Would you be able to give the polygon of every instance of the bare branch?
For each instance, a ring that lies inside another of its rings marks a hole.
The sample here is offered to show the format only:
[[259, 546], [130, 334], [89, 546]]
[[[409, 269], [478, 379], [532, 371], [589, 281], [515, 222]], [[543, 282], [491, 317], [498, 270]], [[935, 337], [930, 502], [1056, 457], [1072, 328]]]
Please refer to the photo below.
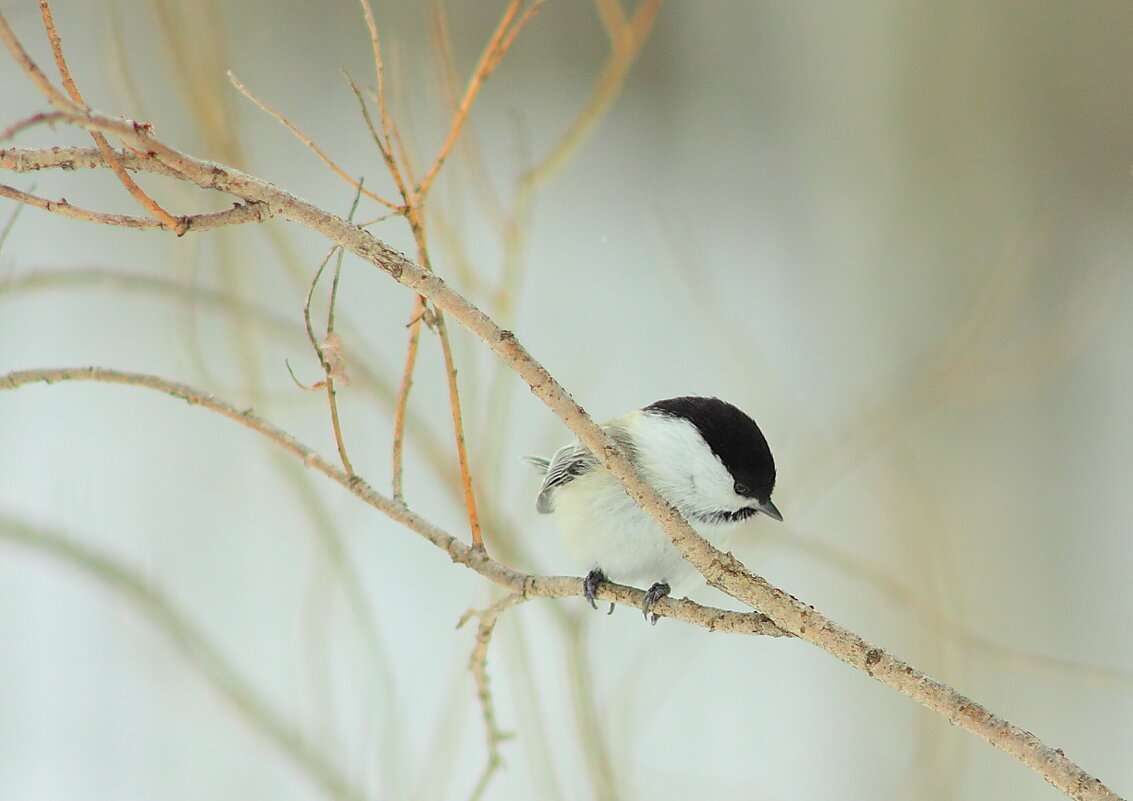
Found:
[[[14, 172], [33, 172], [46, 169], [60, 169], [65, 171], [79, 169], [99, 169], [108, 168], [109, 162], [97, 148], [65, 147], [51, 147], [42, 149], [26, 148], [0, 149], [0, 167]], [[125, 149], [115, 150], [115, 156], [127, 169], [151, 172], [181, 179], [181, 175], [157, 162]], [[66, 115], [60, 111], [46, 115], [35, 115], [50, 117], [49, 123], [64, 119]]]
[[[384, 66], [377, 26], [369, 0], [360, 0], [371, 41], [377, 83], [376, 100], [378, 105], [382, 135], [373, 137], [391, 175], [398, 187], [406, 206], [410, 206], [410, 194], [409, 187], [412, 182], [411, 175], [407, 181], [402, 175], [399, 160], [408, 168], [409, 162], [392, 117], [388, 109], [384, 77]], [[399, 144], [400, 158], [394, 152], [394, 139]], [[351, 79], [352, 85], [357, 93], [357, 87]], [[372, 123], [369, 128], [373, 132]], [[367, 113], [367, 121], [369, 125], [369, 118]]]
[[[399, 210], [409, 225], [418, 247], [418, 261], [425, 270], [432, 271], [427, 247], [423, 204], [429, 185], [458, 135], [464, 119], [479, 86], [495, 66], [507, 46], [501, 44], [523, 0], [514, 0], [504, 16], [476, 71], [463, 107], [458, 111], [445, 146], [422, 183], [414, 188], [413, 170], [397, 126], [388, 108], [380, 41], [369, 0], [360, 0], [371, 38], [378, 84], [377, 101], [381, 118], [382, 136], [377, 135], [356, 83], [349, 81], [359, 101], [368, 126], [403, 200], [403, 207]], [[419, 294], [409, 326], [410, 332], [405, 361], [394, 417], [393, 452], [393, 491], [395, 498], [401, 499], [403, 491], [404, 428], [419, 348], [421, 321], [426, 320], [437, 334], [443, 352], [449, 396], [454, 441], [472, 545], [483, 550], [484, 545], [466, 443], [456, 370], [449, 338], [442, 312], [429, 308], [424, 297]], [[530, 16], [530, 10], [517, 24], [522, 25]], [[399, 153], [394, 153], [394, 141]]]
[[42, 112], [25, 119], [18, 121], [2, 131], [0, 131], [0, 141], [6, 141], [13, 138], [25, 130], [42, 124], [51, 125], [63, 118], [62, 112]]
[[441, 345], [449, 393], [452, 422], [465, 506], [470, 528], [472, 542], [475, 547], [484, 548], [480, 521], [474, 493], [472, 476], [465, 435], [457, 378], [456, 364], [443, 315], [438, 313], [435, 317], [435, 325]]
[[201, 232], [226, 226], [254, 222], [261, 222], [271, 217], [267, 207], [257, 203], [236, 204], [231, 208], [223, 211], [188, 216], [179, 218], [180, 225], [175, 229], [171, 229], [160, 219], [100, 212], [73, 205], [64, 198], [54, 201], [39, 197], [7, 185], [0, 184], [0, 195], [27, 205], [71, 218], [107, 225], [145, 230], [159, 229], [172, 230], [179, 235], [190, 231]]
[[[251, 408], [240, 408], [189, 385], [150, 375], [95, 367], [80, 367], [14, 371], [0, 376], [0, 391], [15, 389], [33, 383], [55, 383], [71, 381], [90, 381], [139, 387], [160, 392], [216, 413], [261, 434], [312, 468], [346, 489], [361, 500], [422, 537], [449, 555], [452, 561], [465, 566], [524, 599], [576, 597], [582, 594], [582, 578], [533, 575], [514, 570], [490, 558], [481, 550], [470, 547], [405, 506], [377, 492], [358, 476], [351, 476], [288, 433], [261, 418]], [[703, 606], [687, 599], [666, 598], [654, 608], [661, 616], [694, 624], [713, 631], [752, 635], [787, 636], [763, 614], [736, 612]], [[596, 593], [596, 598], [641, 609], [645, 593], [637, 589], [604, 582]]]
[[521, 603], [525, 600], [521, 594], [511, 593], [483, 610], [469, 610], [457, 625], [458, 629], [474, 616], [479, 618], [476, 640], [469, 662], [469, 666], [477, 691], [484, 723], [488, 754], [486, 765], [470, 797], [470, 801], [478, 801], [483, 795], [491, 779], [503, 763], [499, 748], [500, 743], [511, 736], [500, 729], [496, 720], [495, 709], [487, 668], [487, 658], [488, 648], [500, 614], [507, 609]]
[[[510, 331], [506, 331], [429, 270], [406, 259], [361, 228], [236, 169], [188, 157], [158, 141], [132, 123], [87, 111], [67, 111], [62, 118], [82, 127], [118, 136], [129, 146], [135, 146], [161, 165], [200, 187], [227, 192], [247, 201], [261, 202], [276, 213], [318, 233], [380, 269], [454, 319], [481, 340], [531, 387], [532, 392], [556, 414], [658, 523], [685, 557], [715, 586], [764, 613], [782, 629], [824, 649], [841, 660], [909, 696], [1024, 763], [1070, 797], [1091, 801], [1116, 801], [1118, 796], [1067, 758], [1061, 750], [1052, 749], [1032, 735], [829, 620], [813, 608], [749, 572], [737, 559], [716, 549], [695, 534], [679, 514], [635, 470], [629, 460], [541, 364], [532, 357]], [[78, 379], [99, 380], [148, 386], [214, 409], [268, 436], [358, 496], [445, 550], [454, 559], [526, 598], [577, 594], [581, 587], [579, 579], [536, 578], [513, 571], [488, 558], [481, 549], [468, 546], [436, 528], [403, 505], [379, 495], [360, 479], [350, 477], [286, 434], [254, 416], [249, 409], [243, 412], [187, 387], [144, 376], [89, 369], [24, 371], [0, 378], [0, 390], [32, 381]], [[643, 596], [638, 591], [602, 586], [600, 598], [618, 600], [632, 597], [638, 606]], [[657, 611], [667, 617], [688, 602], [658, 604]]]
[[[335, 377], [338, 372], [345, 376], [344, 367], [336, 370], [327, 354], [327, 350], [315, 334], [311, 320], [310, 307], [315, 289], [330, 259], [338, 255], [328, 313], [328, 321], [324, 342], [330, 342], [333, 336], [336, 343], [337, 361], [343, 361], [341, 340], [334, 331], [334, 314], [343, 252], [341, 248], [336, 246], [329, 252], [320, 265], [311, 281], [303, 310], [305, 326], [309, 341], [318, 358], [324, 373], [324, 381], [320, 383], [326, 390], [333, 432], [342, 465], [348, 475], [356, 475], [348, 455], [342, 433], [335, 387]], [[356, 193], [354, 209], [361, 194]]]
[[36, 87], [48, 100], [53, 106], [62, 111], [73, 111], [81, 108], [74, 103], [50, 81], [23, 47], [8, 24], [4, 15], [0, 12], [0, 39], [13, 57], [21, 69], [29, 78]]
[[[173, 231], [180, 237], [187, 231], [187, 224], [181, 219], [175, 218], [137, 185], [117, 160], [107, 140], [100, 132], [90, 131], [91, 135], [97, 146], [106, 158], [111, 168], [122, 184], [139, 203], [163, 223], [163, 227]], [[40, 6], [43, 22], [64, 87], [74, 102], [82, 107], [86, 105], [70, 72], [63, 53], [61, 38], [58, 33], [47, 0], [40, 0]]]
[[421, 320], [428, 311], [418, 296], [418, 302], [415, 308], [417, 313], [408, 325], [409, 337], [406, 349], [406, 354], [394, 408], [392, 446], [392, 488], [393, 496], [399, 503], [404, 501], [403, 473], [405, 435], [408, 413], [408, 400], [419, 350]]
[[422, 196], [427, 194], [459, 135], [476, 96], [481, 88], [498, 64], [518, 33], [542, 4], [542, 0], [537, 0], [523, 15], [516, 19], [524, 0], [513, 0], [502, 16], [492, 37], [486, 46], [455, 114], [447, 137], [428, 171], [418, 186], [417, 191]]
[[272, 116], [291, 131], [298, 139], [318, 156], [333, 172], [349, 184], [357, 191], [385, 206], [392, 209], [398, 208], [394, 204], [371, 191], [363, 188], [360, 182], [349, 175], [321, 148], [309, 137], [285, 116], [280, 112], [256, 96], [241, 82], [237, 78], [232, 71], [228, 71], [227, 76], [234, 87], [265, 112]]

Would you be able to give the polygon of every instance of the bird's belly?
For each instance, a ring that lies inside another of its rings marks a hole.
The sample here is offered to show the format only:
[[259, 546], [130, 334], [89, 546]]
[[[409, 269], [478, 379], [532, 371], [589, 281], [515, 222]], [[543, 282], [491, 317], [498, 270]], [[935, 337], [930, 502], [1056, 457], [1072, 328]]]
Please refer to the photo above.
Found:
[[[555, 515], [559, 520], [565, 546], [582, 574], [598, 567], [613, 582], [647, 589], [658, 581], [670, 584], [674, 593], [688, 591], [701, 579], [696, 570], [684, 560], [679, 551], [655, 522], [623, 492], [562, 492], [556, 499]], [[712, 526], [712, 531], [700, 531], [719, 547], [723, 546], [727, 531], [735, 526]], [[612, 477], [598, 474], [577, 479], [602, 479], [613, 481]]]

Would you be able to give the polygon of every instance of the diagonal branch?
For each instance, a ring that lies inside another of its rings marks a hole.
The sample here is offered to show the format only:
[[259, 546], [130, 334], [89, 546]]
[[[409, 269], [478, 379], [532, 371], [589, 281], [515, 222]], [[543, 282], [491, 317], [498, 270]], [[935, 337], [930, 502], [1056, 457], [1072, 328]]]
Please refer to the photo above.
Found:
[[417, 193], [422, 196], [426, 195], [457, 140], [469, 113], [473, 102], [480, 89], [497, 66], [518, 33], [538, 10], [544, 0], [538, 0], [519, 17], [519, 10], [524, 0], [512, 0], [483, 52], [455, 114], [447, 137], [431, 166], [417, 188]]
[[0, 40], [9, 51], [21, 69], [53, 106], [60, 110], [77, 110], [81, 107], [73, 102], [51, 82], [23, 47], [8, 24], [4, 15], [0, 12]]
[[[504, 330], [437, 276], [384, 244], [369, 232], [242, 171], [189, 157], [136, 130], [129, 122], [85, 111], [65, 115], [73, 124], [119, 136], [127, 144], [144, 145], [155, 160], [203, 188], [227, 192], [248, 201], [261, 202], [280, 215], [322, 235], [380, 269], [445, 312], [480, 339], [531, 387], [532, 392], [565, 424], [657, 522], [684, 555], [712, 584], [764, 613], [782, 629], [820, 647], [841, 660], [905, 694], [1029, 766], [1069, 797], [1086, 801], [1116, 801], [1119, 797], [1056, 749], [1049, 748], [1037, 738], [831, 621], [808, 605], [749, 572], [736, 558], [720, 552], [695, 534], [684, 519], [637, 472], [618, 446], [606, 435], [543, 366], [531, 356], [511, 331]], [[379, 496], [361, 481], [353, 483], [341, 472], [280, 431], [273, 429], [279, 441], [316, 468], [404, 524], [433, 540], [453, 557], [514, 590], [528, 591], [528, 578], [493, 563], [481, 549], [471, 548], [440, 532], [403, 506]], [[49, 378], [40, 371], [29, 374], [11, 374], [0, 381], [0, 389]], [[84, 376], [81, 370], [61, 377], [94, 377], [96, 367]], [[262, 421], [246, 422], [262, 431], [272, 428]], [[230, 408], [229, 416], [239, 419], [249, 415]], [[574, 594], [580, 590], [578, 580], [569, 580]], [[198, 394], [190, 402], [202, 402]]]
[[[577, 597], [582, 593], [582, 579], [572, 577], [538, 576], [514, 570], [488, 557], [484, 551], [467, 545], [402, 504], [377, 492], [360, 476], [352, 476], [291, 435], [260, 417], [251, 409], [238, 407], [195, 387], [155, 376], [96, 367], [80, 367], [14, 371], [0, 376], [0, 391], [17, 389], [31, 384], [88, 381], [137, 387], [156, 391], [220, 415], [262, 435], [300, 460], [308, 467], [317, 471], [341, 486], [360, 500], [423, 538], [447, 554], [453, 562], [463, 565], [524, 599]], [[667, 598], [658, 603], [656, 610], [661, 616], [694, 624], [709, 630], [749, 635], [788, 636], [764, 615], [752, 612], [744, 613], [703, 606], [687, 599]], [[638, 589], [604, 582], [595, 593], [599, 599], [640, 608], [646, 594]]]

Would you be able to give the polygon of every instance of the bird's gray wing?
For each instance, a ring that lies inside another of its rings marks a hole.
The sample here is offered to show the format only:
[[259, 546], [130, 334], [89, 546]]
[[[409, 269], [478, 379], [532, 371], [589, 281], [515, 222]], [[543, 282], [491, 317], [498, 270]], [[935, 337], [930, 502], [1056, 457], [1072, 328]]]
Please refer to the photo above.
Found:
[[576, 442], [561, 448], [555, 453], [547, 467], [547, 472], [536, 501], [536, 508], [538, 512], [545, 514], [553, 512], [552, 492], [555, 488], [563, 485], [598, 466], [598, 460], [580, 443]]

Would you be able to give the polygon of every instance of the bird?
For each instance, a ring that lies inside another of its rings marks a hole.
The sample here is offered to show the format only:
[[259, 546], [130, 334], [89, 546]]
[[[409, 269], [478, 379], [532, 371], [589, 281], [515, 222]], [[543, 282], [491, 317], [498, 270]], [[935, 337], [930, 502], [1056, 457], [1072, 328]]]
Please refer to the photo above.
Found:
[[[645, 479], [687, 520], [695, 531], [718, 547], [743, 523], [759, 513], [781, 522], [783, 517], [771, 499], [776, 477], [773, 455], [757, 422], [733, 405], [716, 397], [681, 396], [657, 401], [602, 424], [601, 428], [614, 440]], [[642, 610], [647, 620], [656, 625], [655, 604], [677, 588], [690, 588], [699, 575], [665, 533], [584, 445], [576, 440], [559, 449], [550, 460], [529, 456], [528, 461], [546, 473], [536, 499], [536, 511], [554, 515], [567, 550], [586, 573], [582, 595], [596, 610], [595, 589], [604, 581], [648, 588]]]

